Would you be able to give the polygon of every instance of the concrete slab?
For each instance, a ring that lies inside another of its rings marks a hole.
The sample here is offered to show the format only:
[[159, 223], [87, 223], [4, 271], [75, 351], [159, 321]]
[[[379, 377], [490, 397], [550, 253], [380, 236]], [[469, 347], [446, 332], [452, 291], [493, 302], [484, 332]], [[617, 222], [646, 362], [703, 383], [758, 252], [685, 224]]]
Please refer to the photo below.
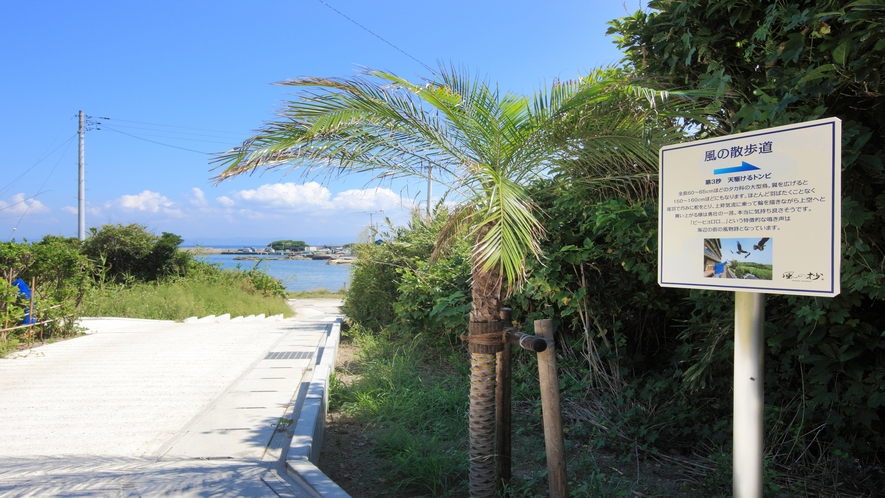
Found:
[[267, 463], [235, 460], [173, 460], [158, 462], [154, 460], [128, 457], [109, 458], [84, 456], [67, 458], [51, 457], [21, 458], [14, 459], [0, 458], [0, 496], [23, 497], [27, 496], [104, 497], [227, 497], [274, 498], [280, 496], [299, 498], [316, 497], [282, 475]]
[[[286, 421], [297, 419], [298, 391], [328, 327], [338, 315], [338, 307], [306, 301], [294, 305], [299, 314], [295, 319], [238, 321], [234, 319], [188, 323], [121, 319], [84, 319], [82, 324], [90, 329], [90, 335], [37, 348], [14, 358], [0, 359], [0, 486], [0, 496], [320, 496], [308, 486], [299, 487], [286, 473], [284, 464], [291, 432]], [[309, 353], [306, 359], [290, 357], [294, 353]]]

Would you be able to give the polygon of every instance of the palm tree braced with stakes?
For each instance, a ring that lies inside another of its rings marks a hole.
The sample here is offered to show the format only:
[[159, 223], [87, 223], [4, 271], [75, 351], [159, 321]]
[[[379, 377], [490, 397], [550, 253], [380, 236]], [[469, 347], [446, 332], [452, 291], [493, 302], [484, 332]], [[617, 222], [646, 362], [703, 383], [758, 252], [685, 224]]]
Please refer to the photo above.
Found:
[[603, 181], [618, 186], [638, 176], [633, 169], [656, 161], [648, 124], [651, 116], [663, 116], [667, 94], [635, 86], [620, 70], [600, 70], [576, 81], [558, 82], [532, 98], [506, 93], [454, 69], [443, 69], [417, 85], [388, 72], [367, 70], [352, 78], [303, 77], [280, 83], [301, 90], [279, 113], [279, 120], [271, 122], [241, 145], [214, 158], [220, 169], [216, 182], [261, 169], [299, 169], [304, 178], [326, 172], [332, 178], [343, 173], [371, 172], [379, 179], [403, 177], [426, 178], [432, 172], [433, 180], [445, 186], [462, 207], [450, 231], [459, 230], [474, 241], [472, 253], [472, 309], [467, 337], [471, 360], [469, 423], [470, 458], [469, 467], [470, 495], [478, 497], [494, 497], [496, 492], [494, 454], [495, 422], [495, 354], [503, 348], [502, 324], [498, 319], [504, 296], [524, 283], [527, 257], [541, 258], [539, 242], [545, 234], [536, 209], [525, 188], [534, 179], [549, 175], [563, 160], [625, 166], [625, 172], [605, 173]]

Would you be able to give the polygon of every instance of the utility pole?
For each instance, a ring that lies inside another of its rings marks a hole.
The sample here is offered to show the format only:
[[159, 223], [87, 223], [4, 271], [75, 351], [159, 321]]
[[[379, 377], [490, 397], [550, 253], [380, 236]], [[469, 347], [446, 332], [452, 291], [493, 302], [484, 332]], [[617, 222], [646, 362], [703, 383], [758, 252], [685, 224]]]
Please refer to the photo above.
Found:
[[374, 240], [376, 233], [376, 232], [373, 220], [373, 215], [378, 213], [382, 213], [385, 211], [381, 210], [377, 210], [379, 211], [365, 212], [361, 212], [358, 214], [369, 214], [370, 218], [370, 226], [372, 233], [372, 241], [374, 244]]
[[428, 218], [430, 217], [431, 213], [431, 207], [432, 185], [432, 179], [433, 181], [432, 172], [432, 166], [428, 165], [428, 169], [427, 200], [427, 210], [426, 210]]
[[85, 116], [82, 110], [79, 113], [79, 151], [78, 168], [79, 172], [78, 179], [78, 237], [80, 241], [85, 240], [85, 154], [84, 150], [85, 144]]

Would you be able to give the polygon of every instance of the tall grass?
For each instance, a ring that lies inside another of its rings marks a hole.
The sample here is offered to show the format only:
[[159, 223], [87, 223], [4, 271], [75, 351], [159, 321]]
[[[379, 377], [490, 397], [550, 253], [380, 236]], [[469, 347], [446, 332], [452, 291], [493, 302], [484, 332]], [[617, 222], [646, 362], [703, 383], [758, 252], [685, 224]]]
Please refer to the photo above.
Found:
[[359, 349], [355, 362], [360, 378], [349, 385], [333, 381], [331, 407], [359, 420], [371, 428], [367, 433], [372, 440], [374, 451], [382, 465], [378, 478], [390, 483], [391, 496], [410, 496], [430, 494], [434, 496], [463, 496], [466, 491], [467, 450], [467, 399], [468, 383], [466, 362], [452, 350], [446, 351], [428, 343], [424, 337], [392, 337], [390, 330], [378, 335], [363, 333], [356, 327], [350, 330]]
[[[468, 497], [467, 463], [467, 423], [469, 362], [460, 348], [454, 349], [444, 341], [433, 341], [424, 335], [411, 336], [395, 327], [386, 327], [376, 334], [355, 325], [348, 334], [358, 352], [345, 373], [355, 377], [347, 384], [333, 375], [329, 408], [356, 422], [371, 445], [374, 465], [364, 465], [362, 483], [373, 483], [363, 496], [409, 497], [418, 496]], [[727, 496], [720, 481], [724, 473], [711, 471], [710, 482], [699, 484], [697, 475], [686, 476], [682, 467], [637, 460], [634, 446], [623, 448], [610, 443], [612, 435], [602, 433], [588, 421], [594, 414], [576, 411], [577, 402], [587, 396], [586, 389], [570, 389], [572, 381], [564, 374], [561, 383], [570, 488], [570, 496], [584, 498], [654, 496], [670, 498], [705, 498]], [[542, 498], [548, 494], [546, 455], [536, 360], [532, 353], [516, 350], [513, 361], [513, 431], [512, 435], [513, 477], [505, 485], [506, 494], [514, 498]], [[352, 441], [342, 441], [340, 452], [347, 452]], [[617, 419], [608, 423], [621, 424]]]
[[152, 282], [134, 282], [123, 285], [101, 285], [91, 289], [86, 293], [81, 308], [81, 316], [112, 316], [153, 319], [181, 320], [193, 316], [219, 315], [229, 313], [233, 316], [243, 316], [257, 314], [291, 316], [293, 313], [276, 288], [267, 286], [264, 275], [238, 271], [222, 270], [207, 265], [202, 267], [198, 262], [185, 277], [171, 277]]

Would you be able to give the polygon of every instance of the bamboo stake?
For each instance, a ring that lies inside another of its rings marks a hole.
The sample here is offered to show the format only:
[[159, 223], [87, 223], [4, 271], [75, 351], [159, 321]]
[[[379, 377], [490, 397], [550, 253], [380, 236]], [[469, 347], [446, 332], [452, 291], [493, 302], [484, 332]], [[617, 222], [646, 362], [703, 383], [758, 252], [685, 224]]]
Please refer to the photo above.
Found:
[[35, 277], [32, 277], [31, 282], [29, 302], [29, 309], [28, 320], [31, 326], [28, 331], [28, 347], [30, 347], [34, 335], [33, 324], [35, 322], [34, 317], [34, 305], [35, 283]]
[[512, 328], [505, 328], [504, 333], [504, 339], [505, 343], [519, 346], [524, 349], [538, 353], [543, 351], [552, 346], [553, 341], [536, 336], [526, 334]]
[[4, 332], [9, 331], [25, 328], [30, 328], [28, 327], [42, 325], [50, 323], [57, 323], [63, 319], [58, 318], [56, 319], [50, 319], [39, 322], [35, 322], [34, 324], [29, 324], [12, 327], [7, 328], [3, 329], [0, 329], [0, 332]]
[[[548, 468], [549, 497], [554, 498], [565, 498], [569, 496], [568, 490], [563, 433], [562, 429], [555, 346], [538, 353], [538, 361], [546, 451]], [[551, 340], [553, 339], [553, 324], [551, 319], [533, 321], [536, 335]]]

